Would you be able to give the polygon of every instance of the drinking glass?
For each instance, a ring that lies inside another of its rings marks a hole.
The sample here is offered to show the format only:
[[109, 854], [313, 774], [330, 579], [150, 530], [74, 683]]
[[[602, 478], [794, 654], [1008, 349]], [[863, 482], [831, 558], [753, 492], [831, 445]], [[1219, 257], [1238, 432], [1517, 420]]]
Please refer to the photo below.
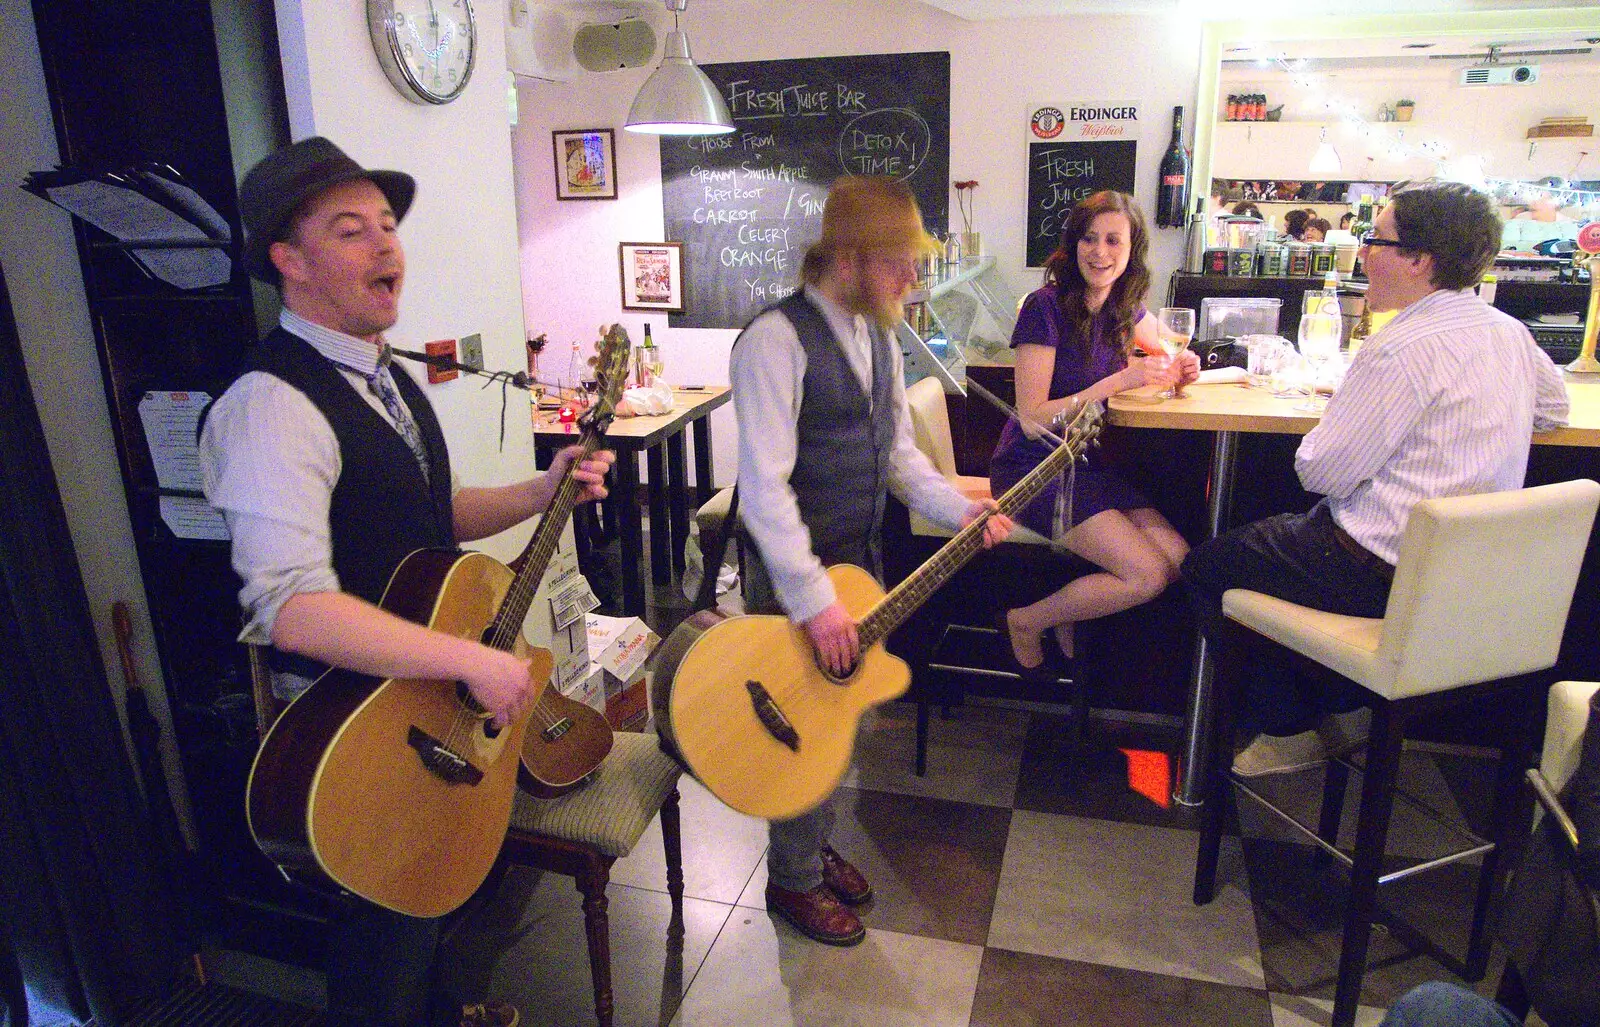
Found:
[[[1195, 316], [1193, 309], [1183, 307], [1162, 307], [1158, 315], [1158, 341], [1163, 351], [1167, 354], [1169, 367], [1188, 346], [1194, 332]], [[1185, 395], [1180, 385], [1175, 384], [1157, 394], [1162, 399], [1180, 398]]]
[[1323, 405], [1317, 391], [1317, 382], [1322, 378], [1322, 371], [1327, 362], [1337, 356], [1341, 340], [1341, 318], [1337, 315], [1321, 312], [1309, 312], [1302, 315], [1299, 327], [1298, 338], [1300, 353], [1311, 365], [1309, 396], [1294, 408], [1303, 412], [1321, 412]]

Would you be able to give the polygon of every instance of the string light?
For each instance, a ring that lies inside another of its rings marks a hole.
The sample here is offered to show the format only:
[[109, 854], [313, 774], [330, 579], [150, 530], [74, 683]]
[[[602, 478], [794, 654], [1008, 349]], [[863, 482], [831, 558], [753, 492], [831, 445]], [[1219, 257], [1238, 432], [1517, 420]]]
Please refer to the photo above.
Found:
[[[1407, 141], [1403, 127], [1385, 146], [1385, 157], [1391, 161], [1419, 159], [1433, 164], [1436, 175], [1471, 184], [1492, 193], [1503, 202], [1524, 203], [1540, 197], [1549, 197], [1563, 207], [1600, 206], [1600, 192], [1572, 188], [1569, 184], [1590, 153], [1581, 152], [1567, 177], [1532, 183], [1486, 175], [1483, 157], [1468, 154], [1451, 159], [1449, 144], [1439, 139], [1424, 140], [1414, 145]], [[1354, 102], [1323, 90], [1305, 59], [1290, 60], [1283, 52], [1256, 58], [1261, 66], [1275, 66], [1286, 74], [1294, 86], [1309, 94], [1310, 106], [1319, 106], [1361, 138], [1369, 141], [1382, 140], [1384, 133], [1369, 121]], [[1318, 149], [1311, 161], [1310, 170], [1320, 173], [1337, 173], [1339, 157], [1328, 142], [1324, 126]]]

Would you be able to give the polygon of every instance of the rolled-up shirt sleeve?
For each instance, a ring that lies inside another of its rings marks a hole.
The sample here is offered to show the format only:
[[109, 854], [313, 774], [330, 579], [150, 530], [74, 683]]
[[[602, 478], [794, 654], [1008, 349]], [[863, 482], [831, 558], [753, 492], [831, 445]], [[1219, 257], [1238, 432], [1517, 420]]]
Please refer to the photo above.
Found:
[[199, 447], [203, 486], [208, 501], [223, 513], [232, 536], [232, 565], [244, 583], [239, 596], [247, 621], [238, 638], [247, 643], [270, 644], [274, 622], [282, 605], [295, 594], [341, 591], [333, 566], [329, 515], [332, 493], [341, 471], [340, 449], [329, 422], [304, 394], [268, 373], [252, 372], [241, 377], [213, 406], [207, 416]]

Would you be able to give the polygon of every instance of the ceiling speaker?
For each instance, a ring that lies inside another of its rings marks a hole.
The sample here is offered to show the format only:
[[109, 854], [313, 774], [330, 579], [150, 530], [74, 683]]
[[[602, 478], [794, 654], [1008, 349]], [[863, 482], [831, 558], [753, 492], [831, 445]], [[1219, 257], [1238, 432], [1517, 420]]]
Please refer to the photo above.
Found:
[[573, 32], [568, 13], [554, 5], [542, 4], [528, 0], [512, 0], [508, 5], [508, 21], [506, 37], [507, 66], [515, 75], [551, 81], [567, 81], [576, 75], [579, 70], [573, 59], [571, 43]]
[[630, 18], [615, 23], [589, 24], [580, 27], [575, 34], [572, 47], [574, 56], [583, 68], [592, 72], [606, 72], [646, 66], [650, 63], [656, 48], [656, 32], [648, 21], [638, 18]]

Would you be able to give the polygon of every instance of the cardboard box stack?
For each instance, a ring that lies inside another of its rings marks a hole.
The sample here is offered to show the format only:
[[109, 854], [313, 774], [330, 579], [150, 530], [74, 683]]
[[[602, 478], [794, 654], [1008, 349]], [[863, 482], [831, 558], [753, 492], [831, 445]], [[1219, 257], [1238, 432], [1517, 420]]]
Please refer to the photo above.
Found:
[[550, 649], [554, 663], [551, 684], [562, 693], [603, 713], [615, 730], [643, 730], [649, 718], [646, 663], [660, 640], [638, 617], [605, 617], [592, 612], [599, 604], [578, 568], [574, 537], [569, 523], [524, 621], [524, 633], [530, 644]]

